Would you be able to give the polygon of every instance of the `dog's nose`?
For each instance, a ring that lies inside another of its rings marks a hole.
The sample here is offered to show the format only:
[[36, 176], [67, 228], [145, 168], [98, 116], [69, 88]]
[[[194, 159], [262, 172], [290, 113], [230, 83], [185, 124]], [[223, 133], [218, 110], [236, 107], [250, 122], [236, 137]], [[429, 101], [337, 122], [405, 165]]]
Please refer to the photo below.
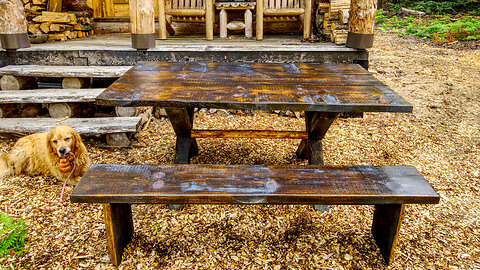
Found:
[[66, 149], [64, 148], [60, 148], [59, 151], [59, 153], [63, 154], [62, 155], [66, 153]]

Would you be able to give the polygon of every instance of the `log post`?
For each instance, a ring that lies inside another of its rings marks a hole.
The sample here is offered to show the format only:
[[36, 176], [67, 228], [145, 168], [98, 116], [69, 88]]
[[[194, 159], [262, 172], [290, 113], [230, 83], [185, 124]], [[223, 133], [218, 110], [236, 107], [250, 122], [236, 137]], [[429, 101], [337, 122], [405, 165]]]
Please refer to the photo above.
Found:
[[165, 10], [165, 0], [159, 0], [158, 3], [158, 10], [159, 30], [159, 36], [161, 40], [166, 40], [167, 38], [167, 24]]
[[30, 43], [28, 38], [27, 29], [27, 21], [25, 15], [23, 4], [22, 0], [0, 0], [0, 37], [2, 48], [9, 50], [13, 50], [21, 48], [25, 48], [30, 47]]
[[349, 15], [350, 15], [349, 22], [349, 30], [346, 43], [346, 46], [354, 48], [361, 49], [371, 48], [373, 45], [373, 41], [375, 21], [375, 17], [377, 8], [376, 6], [377, 0], [352, 0]]
[[129, 0], [130, 15], [131, 25], [132, 47], [136, 49], [143, 50], [155, 47], [155, 17], [154, 11], [153, 0]]
[[220, 31], [220, 38], [227, 38], [227, 12], [224, 10], [226, 9], [221, 9], [219, 13], [219, 17]]
[[213, 30], [215, 21], [215, 17], [214, 3], [213, 5], [214, 0], [205, 0], [205, 6], [206, 12], [205, 17], [206, 35], [206, 39], [209, 40], [213, 40]]
[[244, 14], [245, 30], [245, 37], [248, 38], [252, 38], [253, 34], [253, 30], [252, 26], [253, 16], [251, 10], [247, 9]]
[[263, 40], [263, 25], [264, 5], [264, 0], [260, 0], [256, 2], [256, 39], [259, 40]]

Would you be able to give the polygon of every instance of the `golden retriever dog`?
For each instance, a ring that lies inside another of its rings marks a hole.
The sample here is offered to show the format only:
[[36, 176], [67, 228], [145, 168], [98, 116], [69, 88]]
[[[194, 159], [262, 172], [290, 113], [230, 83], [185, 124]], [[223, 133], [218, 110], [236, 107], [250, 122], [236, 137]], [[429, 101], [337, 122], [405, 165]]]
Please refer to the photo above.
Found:
[[56, 177], [56, 178], [64, 182], [71, 173], [67, 184], [71, 185], [75, 185], [87, 169], [90, 164], [90, 159], [86, 148], [82, 141], [80, 136], [72, 127], [66, 126], [56, 126], [47, 133], [37, 133], [26, 136], [18, 140], [13, 147], [11, 151], [1, 157], [0, 162], [0, 177], [23, 174], [30, 175], [42, 174]]

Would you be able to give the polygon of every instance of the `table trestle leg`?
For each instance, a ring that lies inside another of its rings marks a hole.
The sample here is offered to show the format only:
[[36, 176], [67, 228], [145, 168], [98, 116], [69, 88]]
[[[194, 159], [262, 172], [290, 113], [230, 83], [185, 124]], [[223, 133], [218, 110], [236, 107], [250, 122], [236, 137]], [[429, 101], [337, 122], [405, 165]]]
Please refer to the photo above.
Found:
[[336, 112], [306, 112], [305, 115], [306, 126], [306, 130], [308, 134], [308, 139], [303, 139], [300, 144], [298, 148], [296, 153], [299, 158], [304, 158], [308, 159], [310, 165], [324, 165], [323, 154], [322, 140], [330, 126], [332, 125], [335, 120], [340, 114]]
[[122, 254], [124, 249], [130, 241], [134, 231], [133, 221], [132, 217], [131, 204], [103, 204], [103, 210], [105, 222], [107, 242], [107, 247], [112, 264], [116, 266], [120, 264], [122, 258]]
[[[324, 161], [322, 140], [330, 126], [332, 125], [335, 120], [339, 115], [339, 113], [317, 112], [305, 112], [306, 130], [308, 134], [308, 139], [302, 139], [296, 153], [298, 158], [308, 159], [309, 165], [324, 165]], [[328, 211], [330, 206], [326, 205], [313, 205], [313, 208], [317, 211]]]
[[177, 137], [176, 148], [175, 160], [175, 164], [189, 164], [189, 158], [198, 154], [198, 146], [195, 138], [191, 138], [191, 131], [193, 127], [194, 114], [193, 113], [193, 108], [176, 108], [170, 107], [165, 109], [168, 117], [171, 123]]
[[395, 248], [397, 243], [400, 227], [403, 219], [405, 208], [405, 204], [392, 204], [388, 205], [376, 205], [373, 218], [372, 229], [372, 233], [374, 238], [387, 265], [393, 261]]

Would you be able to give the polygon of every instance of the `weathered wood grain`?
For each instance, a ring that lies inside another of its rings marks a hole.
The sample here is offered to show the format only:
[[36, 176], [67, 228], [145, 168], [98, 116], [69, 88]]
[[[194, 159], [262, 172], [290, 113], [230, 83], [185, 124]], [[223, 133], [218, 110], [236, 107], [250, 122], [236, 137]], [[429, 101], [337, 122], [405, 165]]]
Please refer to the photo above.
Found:
[[117, 78], [124, 74], [127, 70], [131, 68], [130, 66], [51, 66], [29, 65], [14, 65], [12, 66], [7, 66], [0, 68], [0, 75], [28, 76], [37, 77], [82, 77], [105, 78]]
[[90, 89], [41, 89], [29, 90], [7, 91], [0, 91], [0, 104], [13, 103], [52, 103], [75, 102], [94, 102], [96, 97], [106, 89], [104, 88], [92, 88]]
[[239, 204], [393, 204], [420, 203], [439, 203], [439, 196], [415, 168], [407, 166], [391, 167], [360, 166], [344, 167], [322, 166], [271, 166], [249, 165], [187, 165], [175, 164], [154, 166], [148, 165], [128, 165], [94, 164], [88, 170], [70, 196], [71, 202], [110, 203], [153, 203], [180, 204], [187, 203], [216, 204], [220, 203]]
[[63, 121], [59, 119], [47, 118], [0, 118], [0, 133], [12, 133], [12, 132], [28, 134], [40, 132], [47, 132], [52, 128], [58, 125], [68, 125], [74, 128], [78, 133], [88, 135], [104, 134], [126, 132], [136, 132], [141, 117], [107, 117], [103, 118], [70, 118]]
[[197, 61], [195, 62], [151, 62], [135, 66], [97, 97], [97, 102], [101, 104], [119, 106], [199, 107], [222, 108], [230, 109], [271, 110], [283, 109], [298, 111], [364, 112], [412, 112], [412, 106], [392, 90], [379, 81], [358, 65], [350, 64], [289, 64], [224, 62], [218, 63]]

